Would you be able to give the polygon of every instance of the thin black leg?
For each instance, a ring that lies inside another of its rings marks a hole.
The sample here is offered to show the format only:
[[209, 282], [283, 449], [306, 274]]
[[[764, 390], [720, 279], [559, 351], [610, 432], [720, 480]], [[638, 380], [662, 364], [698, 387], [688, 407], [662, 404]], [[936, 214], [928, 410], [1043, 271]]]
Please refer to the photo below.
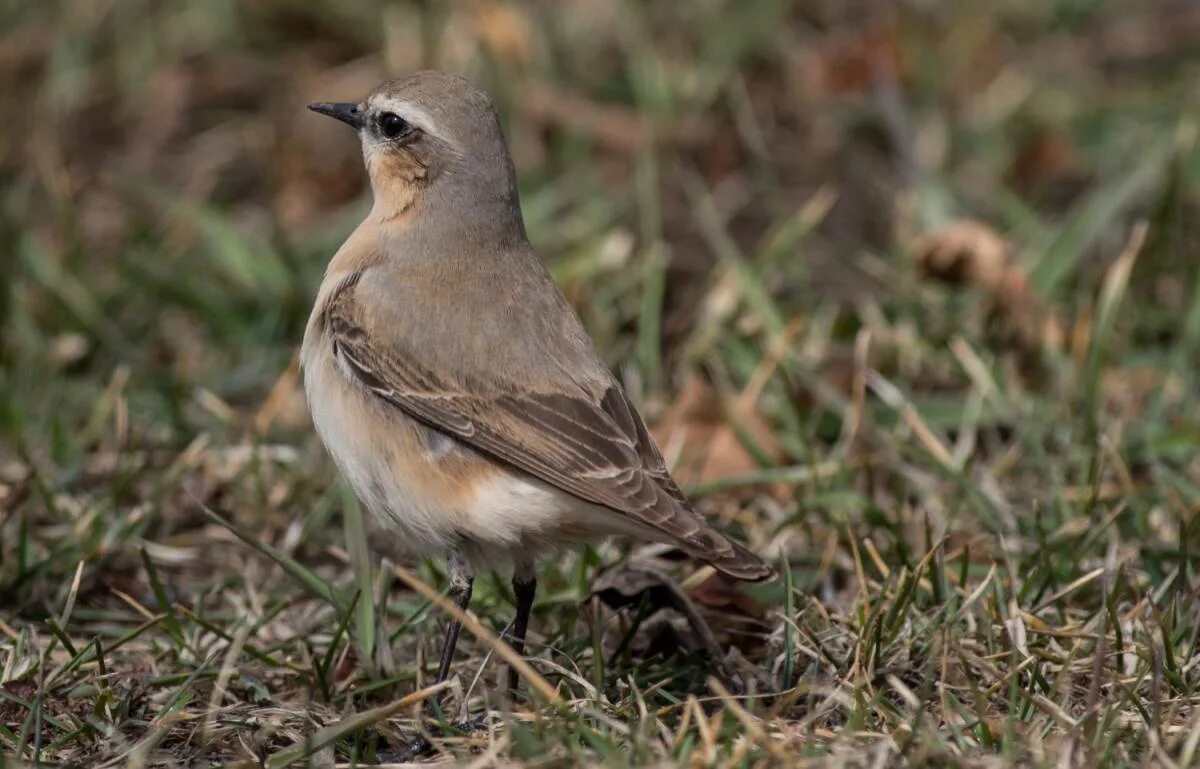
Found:
[[[473, 574], [469, 564], [461, 555], [454, 553], [448, 558], [448, 570], [449, 582], [448, 597], [463, 613], [467, 610], [470, 602], [473, 584]], [[461, 628], [461, 622], [451, 617], [445, 636], [435, 683], [441, 683], [448, 678]], [[398, 760], [406, 762], [433, 752], [433, 746], [425, 736], [419, 735], [410, 741], [404, 749], [394, 754]], [[435, 701], [431, 698], [424, 701], [425, 714], [432, 716], [435, 711]]]
[[[524, 654], [525, 639], [537, 585], [536, 578], [529, 574], [524, 574], [519, 569], [513, 578], [512, 583], [516, 604], [516, 613], [512, 633], [512, 648], [519, 654]], [[518, 684], [518, 674], [515, 668], [510, 665], [508, 675], [508, 690], [510, 695], [514, 692]]]
[[[449, 598], [459, 608], [465, 612], [469, 606], [473, 584], [473, 574], [468, 564], [461, 556], [453, 555], [448, 561], [448, 568], [450, 584], [449, 591]], [[447, 629], [435, 684], [445, 681], [448, 677], [462, 623], [452, 618]]]

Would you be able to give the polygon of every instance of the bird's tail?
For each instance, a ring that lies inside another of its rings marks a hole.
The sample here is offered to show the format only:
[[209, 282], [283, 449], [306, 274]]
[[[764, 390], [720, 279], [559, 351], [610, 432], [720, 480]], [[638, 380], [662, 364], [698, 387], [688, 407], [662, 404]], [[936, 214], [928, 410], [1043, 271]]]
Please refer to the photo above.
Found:
[[775, 570], [770, 567], [758, 556], [736, 541], [727, 539], [733, 551], [730, 555], [704, 560], [725, 575], [741, 580], [755, 582], [760, 582], [772, 579], [776, 576]]
[[754, 582], [760, 582], [774, 578], [776, 572], [758, 556], [739, 542], [719, 532], [704, 522], [698, 532], [679, 541], [679, 546], [690, 555], [709, 564], [722, 573], [735, 579]]

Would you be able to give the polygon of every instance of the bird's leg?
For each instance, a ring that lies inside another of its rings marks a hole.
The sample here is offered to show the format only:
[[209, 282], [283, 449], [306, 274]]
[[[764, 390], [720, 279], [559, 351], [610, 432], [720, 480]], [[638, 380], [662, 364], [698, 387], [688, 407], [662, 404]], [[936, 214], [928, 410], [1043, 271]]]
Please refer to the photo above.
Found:
[[[537, 584], [534, 570], [530, 564], [520, 564], [515, 568], [512, 583], [516, 605], [516, 613], [513, 625], [511, 646], [519, 655], [524, 653], [525, 638]], [[508, 691], [511, 696], [518, 684], [518, 675], [516, 669], [510, 665], [508, 673]]]
[[[465, 612], [468, 607], [472, 593], [473, 573], [467, 561], [459, 553], [454, 553], [448, 558], [449, 598], [458, 608]], [[440, 662], [435, 683], [441, 683], [447, 679], [461, 628], [461, 621], [452, 617], [446, 633], [441, 655]]]
[[[448, 597], [460, 609], [465, 612], [470, 602], [473, 583], [473, 574], [469, 564], [458, 552], [451, 554], [447, 562], [449, 583]], [[462, 622], [452, 617], [445, 636], [435, 683], [441, 683], [448, 678]], [[398, 759], [406, 761], [429, 754], [433, 749], [431, 742], [423, 735], [417, 735], [404, 748], [395, 754]], [[435, 715], [435, 701], [431, 698], [424, 701], [424, 712], [431, 717]]]

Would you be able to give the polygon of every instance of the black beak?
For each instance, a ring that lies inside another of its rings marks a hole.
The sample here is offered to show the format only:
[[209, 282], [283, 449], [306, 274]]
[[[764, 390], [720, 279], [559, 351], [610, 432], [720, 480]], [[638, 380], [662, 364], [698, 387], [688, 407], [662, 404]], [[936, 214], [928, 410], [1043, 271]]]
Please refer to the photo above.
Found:
[[362, 114], [359, 105], [351, 103], [337, 103], [319, 102], [307, 105], [309, 109], [315, 112], [335, 118], [357, 129], [361, 128], [363, 124]]

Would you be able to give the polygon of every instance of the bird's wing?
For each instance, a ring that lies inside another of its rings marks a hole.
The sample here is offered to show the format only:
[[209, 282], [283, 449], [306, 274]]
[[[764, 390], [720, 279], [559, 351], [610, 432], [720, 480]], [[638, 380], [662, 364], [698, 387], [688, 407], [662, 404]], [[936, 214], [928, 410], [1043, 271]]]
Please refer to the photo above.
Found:
[[347, 281], [329, 297], [321, 317], [335, 356], [374, 394], [422, 422], [574, 496], [611, 509], [657, 531], [692, 554], [737, 577], [757, 580], [770, 575], [770, 569], [744, 547], [720, 534], [689, 508], [641, 419], [611, 375], [596, 361], [608, 382], [586, 386], [556, 367], [543, 367], [529, 383], [508, 382], [502, 371], [455, 370], [470, 366], [466, 359], [456, 367], [453, 357], [431, 355], [430, 340], [415, 327], [398, 330], [379, 327], [380, 314], [371, 312], [374, 303], [358, 299], [362, 275]]

